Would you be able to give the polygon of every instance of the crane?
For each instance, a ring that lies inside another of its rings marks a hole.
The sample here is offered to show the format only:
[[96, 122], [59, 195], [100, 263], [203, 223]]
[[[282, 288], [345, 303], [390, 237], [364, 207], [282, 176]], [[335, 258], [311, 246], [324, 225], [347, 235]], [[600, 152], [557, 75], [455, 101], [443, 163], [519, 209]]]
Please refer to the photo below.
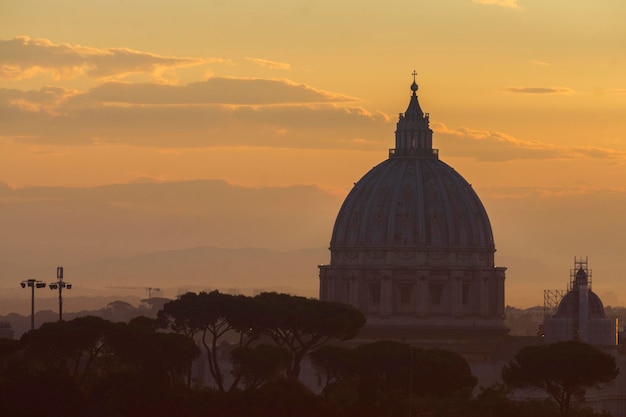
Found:
[[160, 293], [161, 289], [160, 288], [150, 287], [107, 287], [106, 288], [111, 289], [115, 289], [136, 290], [142, 290], [147, 291], [148, 295], [148, 299], [152, 299], [152, 291]]

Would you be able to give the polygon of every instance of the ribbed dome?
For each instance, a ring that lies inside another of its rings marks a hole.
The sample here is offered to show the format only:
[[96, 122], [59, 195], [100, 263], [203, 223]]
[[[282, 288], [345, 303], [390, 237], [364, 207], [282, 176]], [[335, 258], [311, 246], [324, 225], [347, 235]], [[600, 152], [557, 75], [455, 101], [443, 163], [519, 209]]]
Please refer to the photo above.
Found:
[[331, 240], [331, 248], [402, 247], [437, 249], [451, 249], [494, 250], [492, 230], [487, 214], [480, 200], [467, 181], [452, 168], [435, 157], [392, 157], [370, 170], [354, 187], [347, 197], [337, 217]]
[[331, 240], [331, 262], [342, 258], [341, 251], [349, 258], [355, 259], [354, 252], [377, 250], [396, 252], [401, 258], [408, 260], [408, 252], [420, 252], [426, 256], [412, 258], [411, 266], [456, 264], [459, 260], [466, 265], [493, 266], [493, 254], [495, 250], [492, 231], [488, 216], [480, 200], [467, 181], [451, 167], [438, 159], [438, 151], [432, 147], [433, 133], [429, 126], [429, 114], [422, 111], [417, 95], [418, 86], [415, 80], [411, 86], [412, 94], [406, 112], [400, 113], [395, 134], [395, 148], [390, 150], [389, 159], [371, 169], [351, 190], [337, 216]]
[[[579, 291], [575, 289], [566, 294], [560, 301], [555, 317], [561, 318], [572, 318], [576, 316], [579, 308]], [[591, 291], [588, 291], [588, 310], [589, 318], [604, 318], [605, 316], [603, 304], [598, 295]]]

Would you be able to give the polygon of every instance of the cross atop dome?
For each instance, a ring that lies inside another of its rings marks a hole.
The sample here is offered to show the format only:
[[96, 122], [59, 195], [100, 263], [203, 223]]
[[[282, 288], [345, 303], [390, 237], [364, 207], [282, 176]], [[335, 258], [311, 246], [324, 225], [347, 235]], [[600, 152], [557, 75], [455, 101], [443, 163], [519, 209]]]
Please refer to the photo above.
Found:
[[413, 82], [411, 86], [411, 90], [412, 90], [414, 95], [416, 95], [416, 91], [418, 90], [418, 86], [416, 82], [416, 78], [417, 72], [414, 70], [412, 74], [413, 76]]

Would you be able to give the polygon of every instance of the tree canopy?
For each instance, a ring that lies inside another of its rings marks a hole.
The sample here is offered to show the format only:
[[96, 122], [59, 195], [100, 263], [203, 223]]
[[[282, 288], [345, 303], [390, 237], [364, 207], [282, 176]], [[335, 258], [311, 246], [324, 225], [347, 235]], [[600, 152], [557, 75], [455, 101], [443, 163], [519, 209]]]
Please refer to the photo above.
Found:
[[258, 294], [255, 298], [254, 308], [259, 312], [253, 316], [252, 328], [269, 337], [278, 345], [287, 348], [293, 357], [287, 373], [291, 376], [297, 378], [299, 374], [302, 360], [310, 352], [322, 346], [332, 339], [347, 340], [354, 337], [365, 323], [365, 318], [361, 312], [352, 306], [341, 303], [324, 301], [291, 295], [270, 292]]
[[[364, 316], [355, 308], [345, 304], [323, 301], [285, 294], [273, 293], [262, 293], [254, 297], [236, 296], [213, 292], [188, 293], [173, 301], [166, 303], [158, 315], [157, 323], [162, 328], [167, 328], [192, 338], [201, 334], [201, 340], [207, 354], [210, 373], [220, 391], [233, 390], [245, 375], [249, 386], [252, 376], [249, 372], [253, 367], [253, 351], [238, 349], [235, 378], [228, 389], [225, 385], [224, 373], [220, 366], [219, 349], [229, 332], [238, 336], [228, 339], [229, 344], [236, 340], [236, 348], [247, 347], [261, 336], [269, 337], [278, 347], [286, 349], [290, 358], [286, 371], [288, 376], [298, 378], [301, 362], [308, 353], [334, 339], [344, 340], [354, 337], [365, 322]], [[269, 355], [269, 351], [262, 352]]]
[[440, 349], [421, 349], [402, 342], [383, 340], [359, 345], [351, 349], [332, 345], [324, 346], [311, 353], [312, 364], [317, 371], [326, 381], [323, 391], [324, 396], [336, 406], [345, 408], [350, 415], [375, 416], [387, 416], [404, 415], [408, 409], [416, 410], [419, 401], [424, 412], [426, 403], [436, 403], [453, 397], [467, 402], [477, 382], [464, 358], [457, 353]]
[[502, 376], [505, 383], [511, 387], [516, 388], [536, 387], [545, 390], [556, 402], [560, 408], [561, 416], [565, 417], [569, 415], [571, 399], [582, 399], [587, 389], [612, 381], [619, 373], [614, 357], [591, 345], [577, 341], [562, 341], [551, 344], [535, 346], [528, 346], [521, 348], [512, 361], [502, 369]]

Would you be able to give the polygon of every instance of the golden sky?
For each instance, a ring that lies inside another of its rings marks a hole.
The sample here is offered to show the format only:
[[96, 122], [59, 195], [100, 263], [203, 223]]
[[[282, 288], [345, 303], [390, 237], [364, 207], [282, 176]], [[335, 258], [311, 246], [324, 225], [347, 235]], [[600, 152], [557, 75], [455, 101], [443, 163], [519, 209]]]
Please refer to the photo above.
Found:
[[[499, 257], [558, 265], [565, 272], [547, 287], [564, 286], [574, 255], [589, 255], [597, 287], [613, 292], [626, 269], [621, 263], [625, 253], [626, 151], [626, 6], [622, 0], [450, 0], [426, 1], [232, 0], [129, 1], [111, 0], [1, 0], [0, 5], [0, 181], [15, 190], [29, 186], [89, 187], [117, 183], [214, 179], [251, 187], [313, 185], [341, 197], [370, 168], [384, 159], [393, 145], [396, 116], [408, 106], [412, 70], [416, 69], [420, 103], [429, 116], [440, 158], [458, 170], [477, 189], [492, 219]], [[511, 303], [540, 303], [542, 287], [532, 297], [509, 291]], [[506, 285], [523, 288], [524, 274], [510, 267]], [[585, 230], [585, 239], [573, 239], [571, 230]], [[554, 238], [546, 239], [541, 232], [552, 231]], [[550, 240], [550, 248], [533, 243]], [[523, 225], [532, 225], [532, 236]]]

